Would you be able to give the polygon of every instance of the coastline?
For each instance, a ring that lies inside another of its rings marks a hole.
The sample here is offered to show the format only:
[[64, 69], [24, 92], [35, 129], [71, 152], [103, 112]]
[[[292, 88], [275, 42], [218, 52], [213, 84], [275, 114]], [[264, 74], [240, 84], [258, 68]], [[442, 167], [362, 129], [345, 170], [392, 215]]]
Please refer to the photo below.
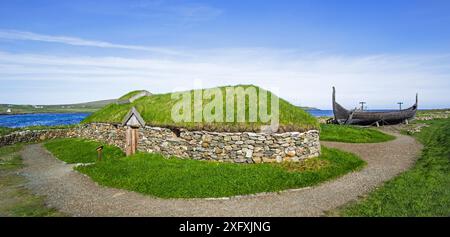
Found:
[[44, 112], [22, 112], [24, 113], [18, 112], [19, 113], [15, 112], [10, 113], [0, 112], [0, 116], [9, 115], [27, 115], [44, 114], [74, 114], [85, 113], [89, 114], [94, 112], [96, 111], [72, 111], [68, 112], [56, 111], [46, 111]]

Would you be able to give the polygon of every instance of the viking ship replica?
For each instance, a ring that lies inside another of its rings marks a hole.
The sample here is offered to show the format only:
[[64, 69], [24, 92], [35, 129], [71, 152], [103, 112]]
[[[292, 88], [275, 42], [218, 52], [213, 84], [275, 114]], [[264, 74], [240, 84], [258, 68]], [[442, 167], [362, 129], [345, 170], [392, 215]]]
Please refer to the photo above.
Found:
[[413, 119], [416, 114], [418, 103], [418, 96], [416, 93], [416, 100], [414, 105], [406, 109], [395, 111], [380, 112], [364, 111], [361, 107], [361, 109], [348, 110], [335, 101], [335, 88], [333, 87], [332, 101], [333, 107], [334, 118], [331, 122], [338, 124], [370, 125], [385, 125], [403, 123], [403, 122], [408, 123], [408, 120]]

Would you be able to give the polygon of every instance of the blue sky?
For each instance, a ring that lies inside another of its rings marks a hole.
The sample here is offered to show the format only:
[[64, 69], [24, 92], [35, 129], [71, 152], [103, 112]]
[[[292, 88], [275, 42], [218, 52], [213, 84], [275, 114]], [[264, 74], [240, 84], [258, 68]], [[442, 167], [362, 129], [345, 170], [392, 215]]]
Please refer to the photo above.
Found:
[[397, 108], [396, 101], [413, 102], [415, 93], [419, 92], [421, 108], [450, 107], [450, 1], [315, 1], [143, 1], [128, 0], [120, 1], [30, 1], [0, 1], [0, 103], [50, 104], [79, 102], [117, 97], [132, 89], [145, 89], [157, 93], [192, 88], [200, 82], [204, 87], [244, 83], [250, 83], [277, 90], [280, 95], [295, 104], [330, 109], [331, 86], [336, 85], [339, 101], [351, 108], [362, 100], [368, 101], [368, 108]]

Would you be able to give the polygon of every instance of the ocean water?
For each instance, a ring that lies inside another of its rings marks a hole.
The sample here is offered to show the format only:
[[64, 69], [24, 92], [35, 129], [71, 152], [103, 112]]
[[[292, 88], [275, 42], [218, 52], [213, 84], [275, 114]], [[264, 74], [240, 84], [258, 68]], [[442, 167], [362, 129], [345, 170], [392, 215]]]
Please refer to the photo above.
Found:
[[43, 113], [41, 114], [31, 114], [9, 115], [0, 115], [0, 127], [18, 128], [32, 126], [46, 126], [67, 125], [78, 124], [91, 113]]
[[[333, 110], [305, 110], [308, 112], [312, 115], [316, 117], [323, 117], [321, 116], [334, 117]], [[373, 109], [369, 110], [365, 110], [365, 111], [376, 112], [388, 112], [397, 111], [399, 110], [385, 109]]]
[[316, 117], [321, 117], [326, 116], [330, 117], [333, 116], [333, 111], [331, 110], [306, 110], [307, 112]]

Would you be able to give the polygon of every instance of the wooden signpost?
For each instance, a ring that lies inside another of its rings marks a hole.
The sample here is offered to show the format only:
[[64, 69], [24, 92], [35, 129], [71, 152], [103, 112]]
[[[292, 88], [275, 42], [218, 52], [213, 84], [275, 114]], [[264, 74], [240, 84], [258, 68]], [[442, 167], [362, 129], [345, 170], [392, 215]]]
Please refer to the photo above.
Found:
[[129, 156], [135, 154], [137, 150], [138, 142], [139, 138], [138, 129], [145, 126], [145, 122], [142, 118], [138, 111], [133, 107], [124, 118], [122, 125], [127, 127], [126, 134], [126, 155]]
[[102, 154], [103, 146], [100, 146], [96, 148], [98, 156], [98, 160], [101, 161], [102, 159]]

